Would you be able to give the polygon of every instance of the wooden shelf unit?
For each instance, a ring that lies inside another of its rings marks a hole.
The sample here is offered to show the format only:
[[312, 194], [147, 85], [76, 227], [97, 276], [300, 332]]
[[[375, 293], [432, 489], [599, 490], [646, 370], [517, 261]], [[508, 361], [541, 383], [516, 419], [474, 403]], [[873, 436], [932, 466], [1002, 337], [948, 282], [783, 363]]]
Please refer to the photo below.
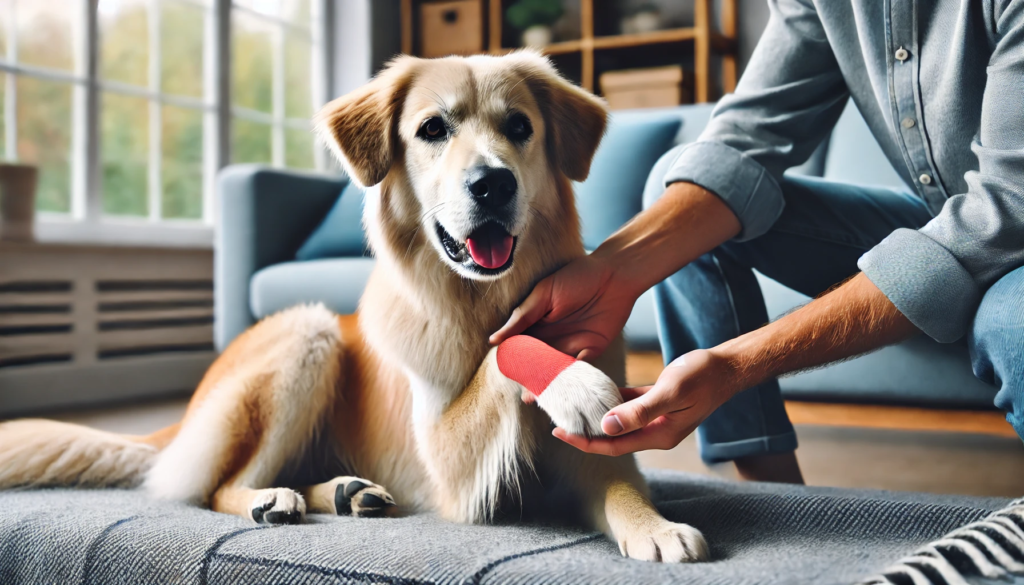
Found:
[[[712, 101], [711, 59], [714, 54], [721, 55], [721, 88], [724, 93], [733, 92], [737, 78], [736, 51], [736, 0], [720, 0], [720, 13], [721, 30], [715, 30], [711, 23], [711, 0], [694, 0], [694, 26], [636, 34], [595, 35], [594, 6], [610, 0], [580, 0], [581, 38], [553, 43], [542, 50], [546, 55], [556, 56], [580, 54], [580, 85], [591, 92], [596, 90], [595, 51], [648, 47], [660, 44], [693, 42], [693, 76], [694, 102]], [[508, 53], [518, 48], [503, 46], [505, 0], [478, 0], [486, 3], [486, 53], [497, 55]], [[402, 0], [402, 49], [404, 53], [414, 54], [414, 10], [423, 0]]]

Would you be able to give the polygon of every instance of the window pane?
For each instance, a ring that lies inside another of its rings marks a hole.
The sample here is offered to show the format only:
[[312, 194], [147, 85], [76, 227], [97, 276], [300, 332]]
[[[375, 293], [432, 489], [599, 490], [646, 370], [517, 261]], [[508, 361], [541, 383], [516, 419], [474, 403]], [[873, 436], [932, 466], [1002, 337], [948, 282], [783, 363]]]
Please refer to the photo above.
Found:
[[232, 162], [237, 163], [271, 163], [272, 159], [271, 148], [272, 135], [271, 126], [235, 117], [232, 121]]
[[293, 168], [315, 168], [314, 149], [314, 139], [311, 131], [286, 128], [285, 133], [285, 166]]
[[285, 116], [293, 118], [310, 118], [312, 114], [311, 86], [312, 82], [311, 71], [312, 43], [307, 39], [288, 34], [285, 41]]
[[65, 0], [15, 0], [17, 27], [18, 61], [25, 64], [67, 70], [74, 70], [73, 40], [73, 21], [78, 15], [78, 3]]
[[282, 13], [282, 17], [297, 24], [308, 24], [311, 20], [311, 4], [310, 0], [283, 0]]
[[162, 92], [202, 98], [204, 73], [203, 64], [203, 50], [206, 10], [197, 6], [180, 2], [164, 1], [162, 8], [161, 28]]
[[0, 58], [6, 58], [7, 42], [7, 28], [9, 20], [11, 2], [14, 0], [0, 0]]
[[162, 218], [186, 218], [197, 219], [202, 217], [203, 199], [203, 111], [164, 106], [162, 110], [162, 165], [161, 169], [162, 187]]
[[272, 111], [272, 81], [273, 77], [272, 40], [273, 30], [271, 25], [262, 19], [236, 11], [233, 16], [232, 63], [232, 73], [233, 77], [232, 94], [234, 104], [240, 106], [268, 113]]
[[72, 102], [73, 88], [68, 84], [18, 76], [17, 81], [17, 90], [18, 157], [21, 162], [37, 165], [40, 169], [37, 197], [37, 210], [70, 213], [72, 122]]
[[100, 0], [99, 8], [101, 75], [103, 78], [141, 86], [148, 86], [149, 82], [148, 74], [149, 44], [147, 4], [146, 0]]
[[148, 149], [149, 103], [144, 99], [107, 93], [102, 96], [101, 147], [103, 198], [103, 211], [108, 214], [144, 216], [148, 214], [148, 174], [147, 155]]
[[275, 17], [279, 15], [281, 0], [234, 0], [233, 4], [247, 8], [261, 14]]

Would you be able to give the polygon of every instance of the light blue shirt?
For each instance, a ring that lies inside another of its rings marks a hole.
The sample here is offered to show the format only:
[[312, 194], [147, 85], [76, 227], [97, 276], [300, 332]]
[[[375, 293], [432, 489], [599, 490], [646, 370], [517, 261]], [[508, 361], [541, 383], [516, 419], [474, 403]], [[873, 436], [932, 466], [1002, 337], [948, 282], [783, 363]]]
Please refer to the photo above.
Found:
[[770, 0], [771, 18], [734, 94], [723, 97], [701, 139], [685, 148], [666, 177], [666, 182], [691, 181], [719, 195], [738, 216], [743, 228], [738, 240], [753, 239], [769, 230], [785, 206], [779, 182], [784, 171], [805, 161], [833, 127], [851, 96], [893, 167], [926, 204], [934, 218], [921, 230], [899, 229], [862, 257], [858, 266], [914, 324], [936, 340], [947, 342], [963, 337], [986, 289], [1003, 275], [1024, 263], [1024, 0]]

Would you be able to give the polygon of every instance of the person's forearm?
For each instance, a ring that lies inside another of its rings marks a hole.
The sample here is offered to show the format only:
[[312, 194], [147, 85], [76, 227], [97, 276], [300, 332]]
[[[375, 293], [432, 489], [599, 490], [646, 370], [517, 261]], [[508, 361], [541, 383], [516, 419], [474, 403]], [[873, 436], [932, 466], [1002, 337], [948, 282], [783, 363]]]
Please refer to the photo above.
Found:
[[663, 196], [648, 209], [636, 216], [606, 240], [593, 254], [594, 258], [605, 259], [614, 268], [617, 281], [623, 286], [630, 287], [637, 296], [692, 261], [740, 233], [741, 226], [736, 216], [718, 196], [692, 183], [678, 182], [669, 186]]
[[855, 356], [909, 338], [919, 331], [862, 272], [841, 286], [788, 315], [762, 328], [729, 341], [710, 351], [726, 361], [734, 375], [733, 386], [737, 391], [754, 386], [769, 378]]

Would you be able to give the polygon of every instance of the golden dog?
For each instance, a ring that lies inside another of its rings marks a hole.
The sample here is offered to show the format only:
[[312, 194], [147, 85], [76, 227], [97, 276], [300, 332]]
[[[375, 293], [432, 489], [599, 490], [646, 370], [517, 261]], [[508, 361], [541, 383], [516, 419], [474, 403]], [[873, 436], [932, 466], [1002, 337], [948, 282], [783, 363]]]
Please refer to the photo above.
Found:
[[184, 501], [269, 524], [299, 522], [307, 512], [364, 516], [390, 515], [396, 510], [433, 510], [453, 522], [486, 522], [504, 513], [550, 519], [565, 512], [544, 503], [573, 501], [575, 522], [604, 531], [629, 558], [667, 562], [705, 559], [708, 551], [699, 530], [662, 519], [646, 496], [646, 486], [632, 457], [609, 458], [581, 453], [551, 437], [549, 419], [575, 433], [599, 433], [602, 414], [621, 401], [617, 388], [624, 372], [621, 338], [604, 356], [602, 370], [584, 363], [561, 389], [546, 391], [536, 405], [522, 402], [523, 387], [502, 375], [487, 341], [538, 279], [584, 253], [570, 180], [584, 180], [607, 121], [602, 101], [563, 80], [544, 57], [525, 51], [500, 57], [398, 59], [366, 86], [327, 105], [317, 117], [317, 130], [342, 161], [353, 181], [368, 187], [364, 221], [377, 262], [355, 316], [335, 316], [320, 305], [292, 308], [267, 318], [237, 338], [208, 370], [180, 423], [146, 437], [126, 437], [52, 421], [24, 420], [0, 424], [0, 487], [44, 485], [140, 485], [154, 497]]

